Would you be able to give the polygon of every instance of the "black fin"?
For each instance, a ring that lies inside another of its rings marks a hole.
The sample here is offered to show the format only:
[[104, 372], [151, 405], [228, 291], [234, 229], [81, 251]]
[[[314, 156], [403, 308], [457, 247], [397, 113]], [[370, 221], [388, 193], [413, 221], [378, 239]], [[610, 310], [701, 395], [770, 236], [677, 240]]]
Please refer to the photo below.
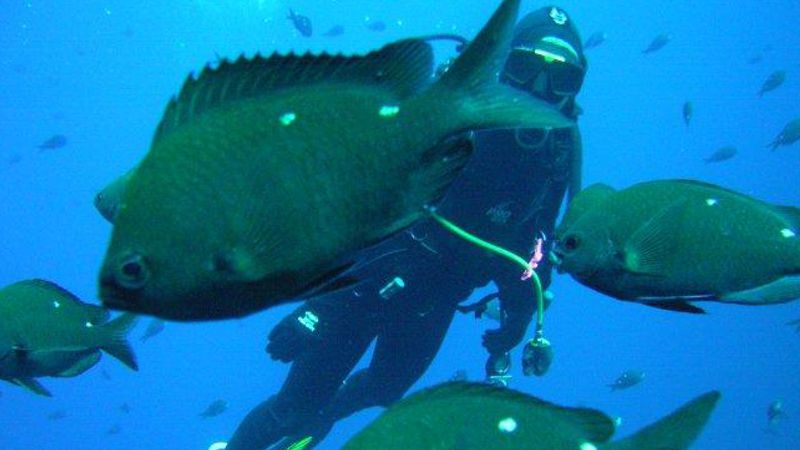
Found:
[[27, 389], [36, 394], [48, 397], [52, 397], [52, 394], [42, 385], [34, 378], [15, 378], [10, 381], [16, 384]]
[[550, 127], [563, 128], [575, 126], [575, 122], [551, 104], [499, 82], [498, 77], [508, 54], [521, 0], [504, 0], [478, 34], [425, 95], [423, 101], [437, 105], [453, 105], [452, 116], [456, 123], [451, 131], [512, 127], [543, 128]]
[[608, 450], [681, 450], [688, 449], [701, 433], [715, 408], [721, 394], [716, 391], [711, 391], [692, 400], [667, 416], [652, 424], [647, 426], [628, 438], [603, 446]]
[[327, 82], [370, 84], [384, 88], [394, 96], [394, 100], [400, 100], [418, 92], [431, 81], [433, 70], [433, 53], [429, 44], [419, 39], [405, 39], [387, 45], [363, 56], [348, 56], [327, 54], [281, 55], [276, 53], [266, 58], [258, 55], [252, 58], [240, 57], [235, 61], [223, 60], [215, 69], [207, 65], [197, 78], [190, 75], [186, 80], [178, 95], [170, 101], [152, 141], [156, 142], [166, 135], [210, 110], [235, 101], [263, 96], [286, 88], [311, 85]]
[[641, 303], [647, 306], [674, 312], [682, 312], [696, 314], [705, 314], [706, 312], [701, 308], [697, 307], [690, 303], [684, 300], [674, 300], [672, 301], [664, 301]]
[[453, 90], [479, 90], [485, 83], [498, 83], [497, 75], [503, 67], [506, 58], [510, 50], [513, 31], [519, 11], [520, 0], [504, 0], [478, 34], [452, 63], [448, 69], [440, 78], [438, 84]]

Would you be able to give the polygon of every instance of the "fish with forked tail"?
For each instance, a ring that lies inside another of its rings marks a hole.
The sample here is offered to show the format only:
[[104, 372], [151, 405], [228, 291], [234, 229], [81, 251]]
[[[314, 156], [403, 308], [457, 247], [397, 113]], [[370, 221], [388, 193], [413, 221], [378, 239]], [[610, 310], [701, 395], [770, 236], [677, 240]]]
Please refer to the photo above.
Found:
[[449, 137], [473, 129], [513, 127], [546, 128], [574, 126], [553, 106], [499, 83], [496, 77], [506, 57], [520, 0], [505, 0], [482, 30], [441, 77], [432, 82], [433, 54], [425, 39], [404, 39], [364, 56], [278, 55], [222, 62], [216, 69], [207, 68], [196, 78], [190, 77], [168, 106], [148, 152], [126, 184], [99, 279], [100, 296], [105, 306], [179, 320], [207, 320], [241, 316], [299, 297], [337, 290], [354, 281], [343, 275], [358, 259], [358, 252], [398, 232], [426, 216], [425, 206], [435, 204], [469, 159], [472, 147], [439, 145]]
[[0, 290], [0, 378], [28, 389], [37, 394], [48, 396], [52, 395], [35, 379], [41, 377], [73, 377], [81, 374], [95, 365], [101, 357], [101, 349], [134, 370], [138, 368], [133, 351], [124, 337], [136, 321], [133, 314], [124, 314], [109, 322], [109, 311], [101, 307], [85, 303], [61, 287], [49, 281], [33, 279], [14, 283]]
[[721, 187], [692, 180], [659, 180], [643, 183], [618, 191], [606, 185], [596, 184], [580, 192], [572, 202], [556, 232], [556, 244], [551, 254], [560, 271], [568, 273], [579, 282], [609, 296], [664, 309], [688, 312], [703, 312], [691, 302], [712, 301], [750, 305], [761, 305], [787, 302], [800, 297], [800, 212], [798, 208], [772, 205]]

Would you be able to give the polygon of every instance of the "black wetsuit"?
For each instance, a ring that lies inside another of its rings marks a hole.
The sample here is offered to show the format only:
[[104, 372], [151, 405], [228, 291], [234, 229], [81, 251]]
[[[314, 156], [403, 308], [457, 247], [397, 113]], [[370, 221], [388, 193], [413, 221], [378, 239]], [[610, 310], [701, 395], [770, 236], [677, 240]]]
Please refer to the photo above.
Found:
[[[337, 420], [367, 407], [387, 406], [401, 398], [429, 366], [438, 351], [456, 311], [456, 305], [492, 279], [498, 287], [501, 303], [508, 317], [501, 329], [488, 331], [483, 342], [491, 354], [503, 354], [523, 339], [536, 307], [530, 282], [520, 282], [521, 268], [451, 234], [429, 219], [370, 250], [368, 258], [378, 258], [356, 274], [367, 281], [354, 289], [307, 301], [271, 330], [267, 351], [276, 359], [293, 363], [282, 390], [249, 413], [229, 443], [228, 450], [263, 450], [286, 436], [292, 439], [313, 435], [317, 444]], [[475, 133], [476, 153], [436, 210], [444, 217], [472, 233], [528, 259], [540, 231], [550, 237], [567, 190], [574, 195], [580, 188], [581, 143], [577, 129], [560, 129], [547, 133], [541, 130], [498, 130]], [[375, 337], [377, 342], [370, 366], [347, 377]], [[398, 276], [405, 286], [385, 299], [379, 291]], [[549, 284], [551, 268], [546, 260], [537, 271], [545, 287]]]

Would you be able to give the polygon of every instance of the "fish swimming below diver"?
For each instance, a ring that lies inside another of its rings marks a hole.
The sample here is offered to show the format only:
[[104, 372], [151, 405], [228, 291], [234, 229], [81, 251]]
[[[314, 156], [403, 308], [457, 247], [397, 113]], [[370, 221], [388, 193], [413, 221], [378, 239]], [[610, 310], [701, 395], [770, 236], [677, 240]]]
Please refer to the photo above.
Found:
[[600, 411], [593, 409], [564, 407], [538, 399], [525, 393], [484, 383], [450, 382], [422, 390], [393, 405], [343, 446], [343, 450], [381, 449], [386, 450], [428, 449], [449, 450], [555, 450], [559, 449], [610, 450], [635, 449], [639, 450], [686, 449], [695, 441], [704, 428], [720, 397], [718, 392], [712, 391], [697, 397], [656, 422], [621, 440], [610, 442], [615, 430], [615, 421]]
[[99, 294], [105, 306], [177, 320], [209, 320], [242, 316], [303, 296], [325, 293], [356, 282], [345, 275], [362, 250], [398, 232], [427, 216], [425, 206], [435, 204], [469, 159], [471, 147], [442, 144], [447, 138], [474, 129], [513, 127], [570, 127], [575, 124], [550, 105], [497, 82], [497, 75], [507, 54], [520, 0], [505, 0], [483, 29], [441, 77], [432, 82], [433, 54], [425, 39], [404, 39], [364, 56], [278, 55], [225, 61], [188, 79], [178, 95], [170, 102], [148, 152], [126, 184], [106, 255], [99, 273]]
[[688, 312], [703, 312], [692, 302], [711, 301], [749, 305], [763, 305], [787, 302], [800, 297], [800, 208], [776, 206], [718, 186], [693, 180], [657, 180], [638, 184], [619, 191], [603, 184], [595, 184], [582, 191], [574, 198], [556, 232], [556, 243], [551, 256], [559, 271], [568, 273], [581, 284], [612, 297], [663, 309]]
[[638, 370], [626, 370], [616, 378], [613, 383], [607, 385], [613, 391], [628, 389], [641, 383], [644, 379], [646, 375], [645, 372]]

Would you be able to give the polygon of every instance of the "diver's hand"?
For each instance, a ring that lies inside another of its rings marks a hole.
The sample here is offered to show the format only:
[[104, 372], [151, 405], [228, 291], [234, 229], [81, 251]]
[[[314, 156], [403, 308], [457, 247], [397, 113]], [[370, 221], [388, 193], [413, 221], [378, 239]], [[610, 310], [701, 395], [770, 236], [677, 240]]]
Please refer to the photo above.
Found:
[[315, 315], [309, 311], [303, 311], [299, 309], [286, 317], [273, 328], [269, 334], [266, 350], [272, 359], [287, 363], [293, 361], [297, 356], [308, 348], [317, 338], [316, 322], [314, 321]]
[[508, 352], [521, 342], [524, 338], [528, 323], [516, 321], [508, 321], [505, 325], [498, 329], [491, 329], [486, 331], [482, 337], [482, 344], [492, 356]]

